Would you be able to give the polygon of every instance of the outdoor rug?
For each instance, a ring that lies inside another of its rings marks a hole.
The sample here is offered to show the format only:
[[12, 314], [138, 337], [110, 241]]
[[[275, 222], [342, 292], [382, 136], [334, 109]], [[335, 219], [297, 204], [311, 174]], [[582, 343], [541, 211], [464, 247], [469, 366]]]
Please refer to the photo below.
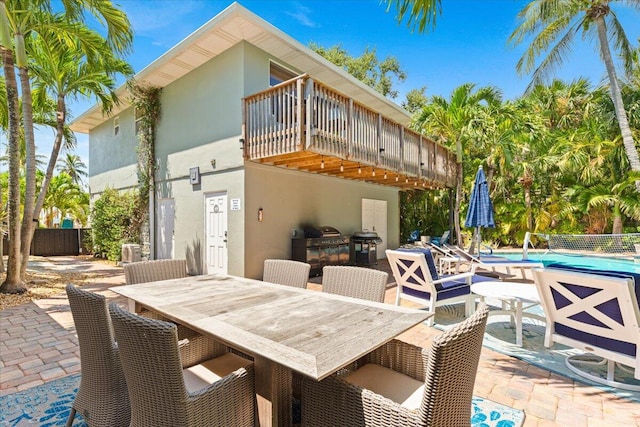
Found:
[[[497, 352], [517, 358], [536, 366], [581, 383], [596, 387], [619, 396], [640, 403], [640, 392], [621, 390], [598, 384], [578, 375], [566, 367], [565, 360], [568, 355], [584, 354], [582, 351], [556, 343], [550, 348], [544, 347], [545, 322], [530, 318], [523, 318], [523, 347], [515, 345], [516, 340], [515, 326], [511, 325], [510, 316], [497, 314], [488, 316], [487, 325], [483, 345]], [[463, 320], [464, 312], [464, 304], [452, 304], [436, 308], [436, 313], [434, 325], [437, 329], [444, 330]], [[635, 384], [640, 385], [640, 381], [633, 379], [633, 372], [626, 372], [616, 369], [616, 379]], [[596, 368], [590, 369], [590, 373], [606, 378], [606, 366], [602, 369]], [[543, 315], [541, 307], [538, 306], [528, 309], [538, 315]], [[489, 307], [497, 310], [499, 302], [488, 299]]]
[[[49, 427], [65, 426], [79, 383], [79, 375], [73, 375], [59, 379], [16, 393], [0, 397], [0, 426], [5, 427], [32, 426]], [[474, 397], [473, 401], [471, 422], [473, 427], [518, 427], [522, 425], [525, 417], [523, 412], [485, 399]], [[87, 427], [86, 423], [77, 413], [73, 425], [73, 427]]]

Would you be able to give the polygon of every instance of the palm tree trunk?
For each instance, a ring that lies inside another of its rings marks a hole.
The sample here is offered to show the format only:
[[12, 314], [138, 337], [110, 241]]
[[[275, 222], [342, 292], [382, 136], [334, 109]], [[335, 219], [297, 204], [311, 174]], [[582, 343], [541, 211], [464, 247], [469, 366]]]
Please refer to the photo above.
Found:
[[[621, 133], [626, 154], [630, 164], [632, 171], [640, 172], [640, 160], [629, 125], [626, 111], [625, 111], [620, 88], [615, 68], [612, 59], [607, 37], [607, 33], [605, 21], [603, 16], [596, 19], [601, 55], [606, 67], [610, 84], [609, 86], [614, 107]], [[635, 182], [636, 190], [640, 194], [640, 180]]]
[[31, 88], [29, 78], [27, 66], [21, 66], [18, 69], [22, 92], [22, 102], [24, 134], [26, 149], [26, 165], [25, 188], [25, 194], [21, 232], [21, 263], [20, 274], [21, 280], [25, 280], [27, 267], [30, 253], [31, 242], [36, 224], [38, 220], [38, 216], [33, 216], [29, 214], [34, 209], [36, 190], [36, 166], [35, 145], [33, 127], [33, 118]]
[[26, 291], [20, 276], [20, 188], [19, 177], [20, 161], [19, 144], [18, 87], [15, 74], [13, 54], [11, 50], [0, 47], [2, 55], [4, 73], [6, 86], [8, 109], [8, 139], [9, 171], [8, 206], [9, 238], [7, 272], [5, 280], [0, 287], [0, 293], [20, 293]]
[[455, 244], [459, 246], [462, 246], [462, 244], [460, 218], [463, 180], [462, 175], [462, 164], [458, 163], [456, 182], [456, 193], [454, 213], [454, 222], [455, 240]]
[[[58, 158], [62, 142], [66, 117], [66, 106], [64, 96], [64, 94], [59, 94], [57, 102], [57, 119], [56, 134], [51, 154], [43, 182], [37, 199], [35, 205], [33, 214], [37, 218], [44, 204], [45, 197], [52, 179], [54, 171]], [[32, 229], [31, 237], [33, 237], [33, 233], [35, 229]]]
[[455, 245], [462, 246], [461, 228], [460, 221], [460, 215], [462, 194], [463, 180], [462, 148], [462, 141], [457, 137], [456, 144], [457, 167], [456, 184], [456, 195], [454, 213], [454, 218], [455, 238], [456, 238]]
[[623, 232], [623, 219], [619, 204], [616, 203], [613, 209], [612, 215], [613, 219], [612, 226], [612, 234], [622, 234]]

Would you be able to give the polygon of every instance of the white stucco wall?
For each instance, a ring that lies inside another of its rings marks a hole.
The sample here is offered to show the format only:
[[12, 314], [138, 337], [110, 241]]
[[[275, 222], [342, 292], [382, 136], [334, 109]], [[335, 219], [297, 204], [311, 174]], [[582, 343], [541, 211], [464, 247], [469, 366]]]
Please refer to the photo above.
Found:
[[118, 189], [136, 188], [137, 184], [136, 164], [137, 158], [134, 117], [132, 107], [119, 114], [120, 127], [118, 135], [114, 135], [114, 118], [110, 118], [104, 123], [92, 130], [89, 135], [89, 183], [91, 195], [103, 192], [106, 187]]
[[[261, 278], [264, 259], [271, 258], [291, 258], [291, 229], [298, 229], [304, 224], [334, 226], [344, 235], [348, 236], [361, 229], [361, 198], [387, 200], [387, 245], [391, 248], [399, 246], [399, 191], [395, 188], [349, 180], [261, 165], [254, 163], [248, 163], [245, 167], [245, 245], [247, 249], [245, 264], [245, 276], [253, 278]], [[263, 208], [263, 222], [258, 222], [258, 211]]]
[[[161, 96], [162, 110], [157, 132], [156, 151], [158, 169], [156, 175], [156, 199], [173, 199], [175, 207], [174, 257], [204, 260], [206, 248], [204, 200], [208, 193], [226, 192], [228, 199], [241, 199], [241, 211], [228, 211], [228, 270], [230, 274], [258, 278], [262, 276], [263, 261], [267, 258], [289, 258], [291, 254], [291, 230], [300, 228], [302, 224], [329, 225], [336, 227], [346, 236], [361, 229], [361, 198], [387, 200], [388, 247], [397, 247], [399, 238], [399, 200], [398, 189], [244, 162], [240, 143], [242, 123], [242, 97], [268, 88], [270, 56], [246, 42], [241, 42], [163, 89]], [[120, 113], [120, 134], [114, 138], [112, 118], [90, 133], [90, 184], [92, 193], [100, 192], [108, 186], [119, 189], [137, 186], [136, 165], [137, 160], [133, 108]], [[202, 182], [197, 185], [189, 184], [189, 169], [199, 167]], [[258, 208], [263, 208], [264, 222], [257, 222]]]

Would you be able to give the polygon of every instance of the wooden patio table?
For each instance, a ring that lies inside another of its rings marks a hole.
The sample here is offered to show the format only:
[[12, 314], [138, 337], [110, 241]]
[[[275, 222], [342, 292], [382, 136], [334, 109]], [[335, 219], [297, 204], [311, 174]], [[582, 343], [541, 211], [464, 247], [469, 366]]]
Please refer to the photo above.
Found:
[[175, 322], [189, 327], [254, 357], [259, 426], [291, 426], [291, 382], [293, 370], [319, 381], [432, 316], [429, 312], [269, 283], [235, 276], [205, 275], [170, 280], [109, 288], [114, 292], [127, 297], [130, 311], [139, 312], [142, 307], [156, 312]]

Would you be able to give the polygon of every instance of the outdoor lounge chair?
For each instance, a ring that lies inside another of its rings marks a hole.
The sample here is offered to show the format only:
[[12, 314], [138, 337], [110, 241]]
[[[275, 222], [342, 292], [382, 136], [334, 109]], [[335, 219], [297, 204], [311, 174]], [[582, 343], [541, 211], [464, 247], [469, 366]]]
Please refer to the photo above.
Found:
[[82, 290], [68, 283], [66, 290], [80, 348], [81, 381], [68, 418], [67, 427], [72, 426], [77, 410], [91, 427], [128, 427], [130, 420], [130, 407], [127, 387], [118, 349], [112, 330], [111, 321], [105, 296]]
[[300, 288], [306, 288], [307, 286], [311, 266], [307, 263], [297, 261], [278, 259], [266, 259], [264, 263], [263, 281]]
[[[472, 265], [471, 271], [454, 275], [440, 275], [439, 276], [430, 249], [415, 249], [387, 250], [386, 254], [395, 279], [397, 284], [396, 305], [400, 305], [402, 298], [426, 305], [429, 311], [434, 311], [437, 306], [458, 302], [465, 302], [465, 314], [469, 316], [474, 312], [475, 297], [470, 290], [470, 284], [493, 279], [473, 274], [475, 269]], [[430, 327], [433, 323], [433, 315], [427, 322]]]
[[127, 285], [186, 277], [187, 275], [187, 265], [185, 259], [162, 259], [164, 260], [141, 261], [124, 265], [125, 280]]
[[521, 270], [522, 279], [526, 279], [525, 274], [525, 269], [540, 268], [544, 266], [542, 262], [531, 260], [511, 260], [505, 257], [496, 256], [490, 255], [477, 257], [458, 247], [448, 245], [447, 248], [451, 250], [455, 255], [459, 256], [462, 261], [486, 270], [489, 270], [499, 275], [500, 273], [496, 272], [497, 268], [505, 269], [507, 274], [512, 277], [511, 268], [517, 268]]
[[126, 311], [112, 302], [109, 308], [117, 341], [120, 351], [131, 404], [131, 427], [164, 427], [223, 426], [254, 427], [257, 408], [254, 384], [254, 370], [252, 362], [232, 353], [227, 353], [224, 345], [216, 344], [217, 353], [215, 358], [202, 360], [201, 363], [183, 368], [178, 343], [176, 326], [170, 323], [142, 317]]
[[324, 292], [379, 302], [384, 302], [386, 288], [388, 277], [388, 273], [382, 271], [360, 267], [346, 266], [325, 266], [323, 269], [322, 284], [322, 291]]
[[356, 363], [355, 370], [346, 374], [333, 375], [319, 382], [306, 378], [303, 383], [302, 427], [402, 427], [426, 426], [435, 427], [470, 426], [472, 396], [489, 308], [484, 304], [480, 304], [476, 312], [466, 320], [434, 338], [430, 349], [425, 349], [397, 340], [393, 340], [370, 353]]
[[[598, 383], [629, 390], [640, 391], [640, 383], [632, 384], [619, 382], [615, 379], [616, 367], [632, 372], [635, 379], [640, 380], [640, 284], [632, 273], [570, 271], [571, 269], [547, 268], [533, 270], [535, 280], [546, 318], [545, 346], [549, 347], [554, 343], [559, 343], [585, 351], [588, 355], [569, 356], [566, 360], [567, 367], [574, 372]], [[596, 375], [584, 368], [593, 364], [607, 366], [606, 377]]]
[[435, 237], [431, 239], [431, 243], [435, 246], [443, 246], [447, 244], [449, 239], [450, 234], [450, 230], [445, 230], [447, 231], [444, 231], [441, 237]]

